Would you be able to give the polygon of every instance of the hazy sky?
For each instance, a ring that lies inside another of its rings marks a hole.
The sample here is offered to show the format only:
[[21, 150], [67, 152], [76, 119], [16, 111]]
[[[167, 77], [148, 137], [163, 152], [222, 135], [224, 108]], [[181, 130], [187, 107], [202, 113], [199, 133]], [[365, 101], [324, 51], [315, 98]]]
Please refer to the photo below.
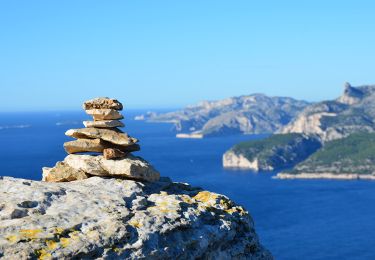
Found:
[[98, 96], [107, 96], [119, 98], [129, 108], [151, 108], [184, 106], [205, 99], [218, 99], [237, 95], [261, 92], [270, 95], [290, 96], [308, 100], [330, 99], [339, 95], [346, 80], [354, 85], [375, 83], [375, 1], [335, 1], [331, 0], [313, 1], [236, 1], [193, 1], [136, 0], [130, 1], [99, 1], [89, 0], [61, 1], [13, 0], [0, 2], [0, 91], [1, 95], [0, 110], [79, 109], [83, 100]]

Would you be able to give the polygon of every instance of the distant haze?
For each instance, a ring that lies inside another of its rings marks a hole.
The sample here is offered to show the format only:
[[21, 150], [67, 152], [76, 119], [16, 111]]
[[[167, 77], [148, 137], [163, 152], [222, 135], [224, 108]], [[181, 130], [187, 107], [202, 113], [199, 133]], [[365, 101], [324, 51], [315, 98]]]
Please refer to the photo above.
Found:
[[126, 108], [155, 108], [178, 107], [208, 99], [212, 100], [253, 93], [262, 93], [273, 96], [289, 96], [310, 101], [335, 98], [341, 94], [344, 82], [348, 81], [355, 85], [375, 83], [375, 78], [373, 62], [375, 58], [375, 38], [374, 1], [244, 1], [166, 1], [90, 1], [40, 1], [0, 1], [0, 111], [25, 110], [79, 109], [83, 101], [96, 96], [108, 96], [117, 98], [123, 102]]

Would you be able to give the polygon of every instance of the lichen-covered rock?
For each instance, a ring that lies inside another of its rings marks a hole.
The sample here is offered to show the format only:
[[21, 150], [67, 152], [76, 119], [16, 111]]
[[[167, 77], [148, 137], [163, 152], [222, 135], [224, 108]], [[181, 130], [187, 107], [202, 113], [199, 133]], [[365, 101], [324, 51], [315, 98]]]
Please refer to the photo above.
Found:
[[151, 164], [139, 157], [136, 157], [129, 154], [124, 158], [116, 160], [109, 160], [105, 159], [102, 155], [95, 156], [91, 155], [72, 155], [74, 154], [68, 156], [64, 159], [64, 163], [77, 170], [82, 171], [90, 175], [103, 176], [126, 178], [149, 181], [158, 181], [160, 176], [159, 172], [154, 169]]
[[66, 183], [48, 183], [0, 176], [0, 258], [9, 259], [171, 259], [272, 259], [271, 254], [260, 244], [254, 229], [254, 224], [247, 211], [224, 196], [195, 188], [185, 184], [173, 183], [166, 179], [162, 181], [147, 184], [130, 180], [110, 179], [94, 177], [85, 180]]

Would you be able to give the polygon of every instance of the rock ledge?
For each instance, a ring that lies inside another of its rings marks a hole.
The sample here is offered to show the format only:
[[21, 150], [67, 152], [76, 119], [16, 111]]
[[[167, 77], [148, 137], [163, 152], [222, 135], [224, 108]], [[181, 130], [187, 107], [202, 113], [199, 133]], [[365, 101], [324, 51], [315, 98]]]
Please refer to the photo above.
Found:
[[33, 181], [8, 177], [0, 177], [0, 258], [9, 259], [68, 259], [72, 258], [87, 259], [259, 259], [273, 259], [271, 254], [260, 244], [254, 229], [254, 224], [247, 211], [224, 196], [192, 187], [186, 184], [172, 182], [167, 178], [161, 178], [158, 182], [147, 183], [121, 179], [97, 177], [65, 183], [54, 183]]

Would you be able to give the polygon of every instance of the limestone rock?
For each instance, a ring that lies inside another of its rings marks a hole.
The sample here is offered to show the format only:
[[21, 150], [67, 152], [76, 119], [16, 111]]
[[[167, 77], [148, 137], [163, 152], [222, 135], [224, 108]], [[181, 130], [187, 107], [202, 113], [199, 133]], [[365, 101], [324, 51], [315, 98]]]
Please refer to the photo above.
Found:
[[120, 151], [121, 152], [127, 153], [141, 150], [138, 144], [134, 144], [126, 146], [122, 146], [113, 144], [99, 139], [77, 139], [77, 140], [66, 142], [64, 144], [64, 148], [67, 153], [70, 154], [78, 153], [83, 152], [96, 152], [100, 153], [102, 152], [107, 148], [112, 148]]
[[84, 110], [99, 109], [109, 109], [122, 110], [123, 108], [123, 106], [118, 100], [109, 98], [107, 97], [99, 97], [101, 98], [97, 98], [89, 100], [85, 102], [84, 101], [83, 108]]
[[101, 176], [105, 176], [118, 177], [149, 181], [151, 182], [159, 180], [160, 174], [146, 161], [139, 157], [129, 155], [125, 158], [117, 160], [107, 160], [101, 155], [97, 156], [89, 155], [69, 155], [65, 158], [64, 162], [73, 168], [82, 171], [91, 175]]
[[63, 162], [57, 162], [56, 166], [52, 168], [44, 167], [43, 170], [43, 181], [52, 182], [67, 182], [86, 179], [90, 176], [89, 175], [82, 171], [74, 169], [65, 163]]
[[89, 110], [86, 110], [86, 113], [93, 116], [93, 117], [95, 121], [104, 120], [114, 120], [121, 119], [125, 118], [116, 110], [112, 109], [93, 109]]
[[135, 138], [130, 137], [125, 133], [119, 132], [112, 130], [108, 129], [86, 128], [82, 128], [80, 129], [72, 129], [68, 130], [65, 134], [68, 136], [76, 138], [84, 138], [101, 139], [108, 142], [119, 145], [124, 146], [128, 146], [134, 144], [139, 141]]
[[118, 159], [126, 157], [127, 153], [124, 152], [118, 149], [108, 148], [103, 150], [103, 154], [104, 158], [108, 160], [111, 159]]
[[109, 128], [122, 127], [126, 126], [120, 121], [116, 120], [104, 120], [102, 121], [84, 121], [83, 123], [86, 128]]
[[67, 142], [64, 143], [64, 148], [66, 152], [70, 154], [74, 153], [85, 152], [103, 152], [103, 151], [107, 146], [104, 144], [105, 142], [99, 139], [80, 139], [76, 140]]
[[239, 143], [234, 146], [223, 155], [223, 167], [250, 169], [254, 171], [270, 171], [288, 168], [293, 166], [301, 162], [317, 151], [322, 145], [319, 138], [315, 136], [311, 136], [293, 133], [291, 134], [276, 134], [260, 140], [252, 140]]
[[243, 154], [236, 154], [234, 151], [230, 150], [226, 152], [225, 152], [223, 156], [223, 167], [230, 168], [237, 168], [250, 169], [255, 171], [259, 171], [259, 163], [257, 159], [253, 161], [249, 161]]
[[196, 137], [221, 136], [237, 134], [259, 134], [272, 133], [279, 129], [295, 118], [298, 113], [309, 104], [308, 102], [282, 97], [270, 97], [260, 94], [254, 94], [243, 96], [235, 97], [214, 101], [203, 101], [196, 105], [191, 105], [183, 109], [178, 111], [158, 114], [154, 112], [149, 112], [143, 115], [137, 117], [137, 119], [145, 120], [149, 122], [165, 122], [174, 124], [174, 129], [178, 134], [183, 133], [177, 137]]
[[0, 256], [7, 259], [169, 259], [273, 259], [269, 251], [262, 246], [255, 231], [254, 224], [248, 212], [225, 196], [191, 187], [187, 184], [175, 183], [165, 180], [154, 183], [145, 184], [131, 180], [109, 179], [94, 177], [85, 180], [66, 183], [49, 183], [4, 177], [0, 178]]
[[278, 131], [281, 133], [301, 133], [318, 135], [324, 143], [334, 140], [347, 137], [354, 133], [361, 132], [375, 132], [375, 124], [373, 119], [375, 118], [375, 85], [365, 85], [357, 87], [353, 87], [349, 83], [345, 83], [345, 92], [338, 98], [334, 100], [323, 101], [309, 105], [303, 110], [299, 114], [295, 119]]

